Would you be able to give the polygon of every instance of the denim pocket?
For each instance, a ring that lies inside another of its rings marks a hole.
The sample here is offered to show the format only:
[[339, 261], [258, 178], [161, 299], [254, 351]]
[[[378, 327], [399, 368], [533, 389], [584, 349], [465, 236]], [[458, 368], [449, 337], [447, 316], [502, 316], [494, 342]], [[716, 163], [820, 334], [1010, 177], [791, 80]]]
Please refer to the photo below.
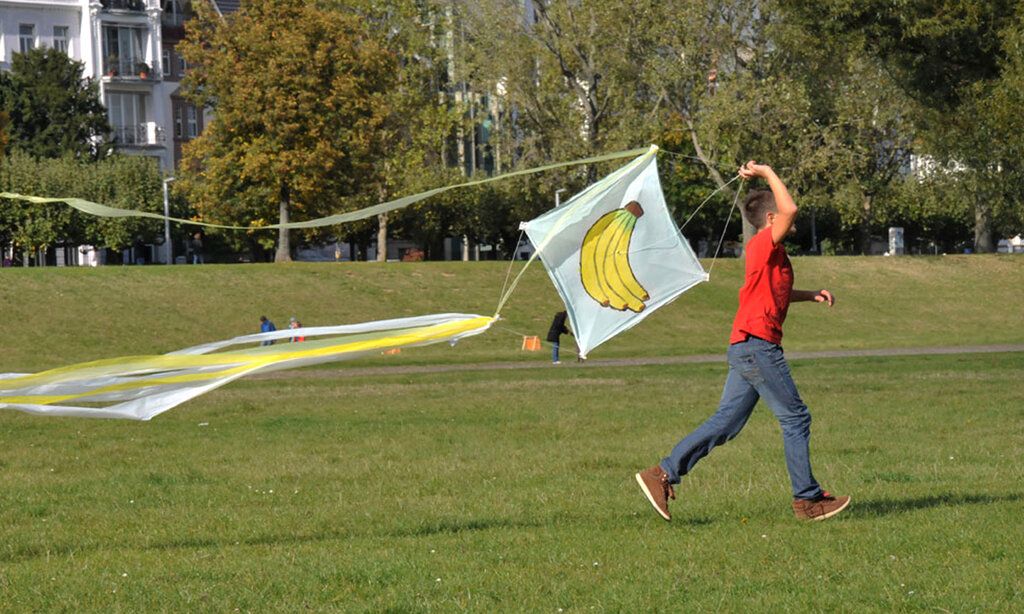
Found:
[[748, 382], [755, 385], [765, 381], [760, 368], [754, 355], [749, 352], [736, 352], [729, 357], [730, 366], [736, 369], [742, 376]]

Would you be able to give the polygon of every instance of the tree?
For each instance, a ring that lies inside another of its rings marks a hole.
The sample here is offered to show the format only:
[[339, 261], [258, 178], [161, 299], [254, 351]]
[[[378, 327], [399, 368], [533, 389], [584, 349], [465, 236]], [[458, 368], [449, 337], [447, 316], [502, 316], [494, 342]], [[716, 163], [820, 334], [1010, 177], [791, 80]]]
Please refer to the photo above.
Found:
[[[328, 4], [339, 11], [356, 14], [395, 59], [394, 75], [391, 85], [383, 94], [388, 115], [380, 124], [379, 136], [389, 144], [377, 156], [377, 184], [367, 194], [367, 205], [397, 196], [425, 190], [457, 181], [459, 174], [447, 158], [449, 138], [462, 124], [462, 109], [439, 98], [446, 78], [443, 13], [447, 3], [443, 0], [393, 0], [384, 4], [373, 0], [346, 0]], [[379, 216], [377, 230], [377, 260], [386, 261], [388, 236], [407, 236], [422, 239], [439, 229], [425, 230], [421, 214], [437, 207], [435, 203]], [[358, 225], [337, 230], [339, 234], [366, 236], [365, 228]]]
[[[162, 177], [156, 161], [140, 156], [112, 155], [98, 161], [84, 160], [69, 154], [57, 159], [37, 159], [24, 152], [15, 150], [0, 164], [0, 188], [5, 191], [29, 194], [73, 194], [78, 197], [118, 207], [162, 213]], [[3, 201], [0, 210], [0, 244], [14, 246], [16, 250], [31, 254], [43, 252], [54, 246], [70, 246], [85, 244], [108, 247], [116, 251], [130, 247], [136, 238], [152, 240], [160, 236], [162, 227], [158, 221], [135, 218], [97, 218], [59, 204], [38, 205], [17, 201]]]
[[7, 152], [7, 148], [9, 143], [9, 116], [6, 111], [0, 110], [0, 163], [2, 163], [3, 159]]
[[1019, 141], [1019, 134], [1005, 133], [1004, 126], [993, 123], [991, 113], [992, 97], [1008, 64], [1003, 59], [1016, 53], [1005, 33], [1019, 25], [1021, 3], [1017, 0], [912, 0], [901, 2], [886, 0], [833, 0], [811, 4], [786, 0], [789, 10], [815, 21], [821, 37], [862, 38], [868, 51], [892, 73], [893, 79], [925, 109], [917, 118], [923, 150], [935, 158], [940, 167], [959, 166], [965, 174], [965, 183], [973, 187], [975, 246], [976, 251], [992, 251], [993, 203], [1005, 183], [1003, 168], [1016, 161], [1009, 159], [1008, 141]]
[[[647, 143], [654, 132], [644, 119], [655, 109], [656, 101], [639, 90], [643, 56], [638, 52], [647, 33], [653, 0], [558, 2], [492, 0], [480, 3], [461, 3], [465, 23], [468, 65], [457, 78], [502, 96], [506, 105], [517, 112], [518, 124], [505, 128], [524, 131], [519, 137], [520, 159], [526, 162], [580, 157]], [[597, 179], [597, 167], [586, 167], [583, 179], [588, 183]]]
[[[388, 144], [382, 127], [390, 113], [385, 94], [393, 84], [395, 59], [356, 14], [323, 9], [305, 0], [252, 0], [225, 21], [205, 2], [196, 3], [195, 17], [180, 48], [191, 69], [184, 85], [187, 96], [196, 104], [213, 109], [214, 117], [201, 136], [186, 146], [177, 188], [185, 191], [203, 217], [223, 222], [265, 224], [274, 219], [287, 224], [295, 212], [312, 217], [356, 206], [359, 194], [379, 193], [380, 169], [374, 164]], [[289, 231], [280, 229], [275, 261], [291, 260]]]
[[98, 159], [108, 154], [112, 147], [106, 142], [110, 129], [106, 113], [99, 100], [97, 86], [92, 79], [82, 79], [83, 64], [70, 59], [65, 53], [47, 48], [42, 48], [13, 54], [10, 72], [0, 72], [0, 111], [7, 113], [9, 121], [9, 135], [12, 147], [41, 158], [54, 158], [69, 153], [78, 157]]

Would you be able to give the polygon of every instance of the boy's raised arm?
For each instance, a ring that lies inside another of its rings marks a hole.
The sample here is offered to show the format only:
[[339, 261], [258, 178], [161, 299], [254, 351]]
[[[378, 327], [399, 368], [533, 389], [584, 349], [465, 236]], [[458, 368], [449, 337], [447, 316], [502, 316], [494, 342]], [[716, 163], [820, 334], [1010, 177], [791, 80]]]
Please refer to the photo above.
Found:
[[778, 244], [784, 239], [793, 225], [797, 211], [797, 207], [785, 185], [769, 165], [757, 164], [753, 159], [739, 169], [739, 174], [745, 179], [762, 178], [767, 182], [773, 194], [777, 210], [771, 223], [771, 231], [773, 243]]

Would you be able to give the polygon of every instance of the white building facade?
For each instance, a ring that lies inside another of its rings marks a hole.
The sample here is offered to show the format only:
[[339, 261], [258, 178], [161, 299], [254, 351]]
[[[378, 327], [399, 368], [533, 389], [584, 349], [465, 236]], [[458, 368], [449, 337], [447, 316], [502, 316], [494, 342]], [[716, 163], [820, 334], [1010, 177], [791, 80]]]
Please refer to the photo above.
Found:
[[171, 96], [178, 83], [164, 81], [163, 51], [161, 22], [167, 0], [0, 0], [0, 69], [9, 70], [13, 54], [41, 47], [60, 49], [84, 65], [84, 77], [93, 78], [98, 84], [101, 102], [106, 107], [115, 147], [122, 153], [157, 158], [162, 169], [169, 172], [174, 166], [174, 147], [167, 135], [172, 125]]

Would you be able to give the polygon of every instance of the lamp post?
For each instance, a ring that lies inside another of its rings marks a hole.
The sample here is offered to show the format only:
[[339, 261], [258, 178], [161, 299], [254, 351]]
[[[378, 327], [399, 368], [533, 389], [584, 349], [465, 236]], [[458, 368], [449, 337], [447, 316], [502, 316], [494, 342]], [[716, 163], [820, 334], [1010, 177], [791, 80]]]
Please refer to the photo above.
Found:
[[166, 264], [170, 265], [173, 264], [173, 246], [171, 240], [169, 218], [169, 183], [176, 179], [173, 177], [168, 177], [163, 180], [163, 194], [164, 216], [164, 238], [166, 259]]
[[557, 209], [560, 205], [560, 195], [561, 193], [566, 191], [566, 189], [564, 188], [560, 188], [555, 191], [555, 206]]

